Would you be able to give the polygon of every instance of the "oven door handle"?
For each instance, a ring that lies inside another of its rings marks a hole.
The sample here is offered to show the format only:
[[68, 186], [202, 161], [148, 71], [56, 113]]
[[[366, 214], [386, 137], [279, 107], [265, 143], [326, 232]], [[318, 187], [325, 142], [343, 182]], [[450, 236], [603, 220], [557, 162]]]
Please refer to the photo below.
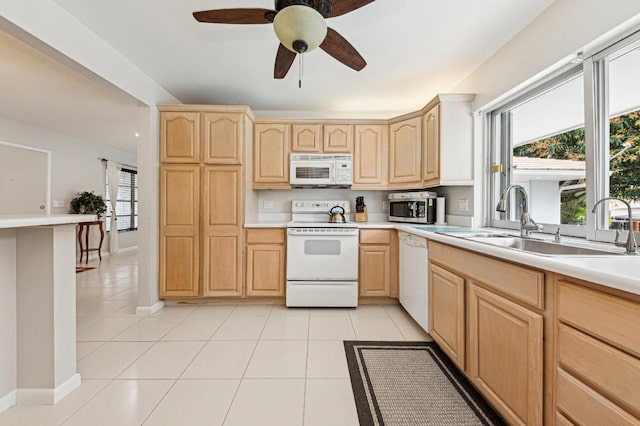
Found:
[[288, 236], [295, 237], [321, 237], [323, 238], [328, 237], [335, 238], [352, 237], [358, 235], [358, 230], [354, 230], [354, 232], [342, 233], [328, 233], [302, 232], [291, 231], [288, 231]]

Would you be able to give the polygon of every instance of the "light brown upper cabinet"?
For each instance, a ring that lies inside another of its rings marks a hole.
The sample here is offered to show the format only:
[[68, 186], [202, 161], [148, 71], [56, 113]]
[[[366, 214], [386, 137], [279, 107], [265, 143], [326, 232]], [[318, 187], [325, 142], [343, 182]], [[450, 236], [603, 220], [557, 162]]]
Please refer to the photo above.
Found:
[[423, 142], [422, 173], [423, 187], [434, 187], [444, 185], [473, 185], [473, 126], [472, 105], [473, 95], [453, 94], [451, 95], [439, 95], [435, 98], [422, 110], [426, 112], [423, 117]]
[[353, 153], [354, 126], [346, 124], [325, 124], [323, 131], [323, 153]]
[[347, 124], [311, 124], [293, 123], [291, 133], [291, 152], [296, 153], [353, 153], [353, 125]]
[[417, 188], [421, 186], [422, 180], [422, 117], [417, 117], [391, 124], [389, 132], [390, 133], [389, 150], [389, 182], [393, 188]]
[[440, 130], [439, 111], [440, 106], [436, 105], [424, 115], [423, 124], [423, 180], [426, 185], [432, 185], [436, 186], [439, 182], [440, 172], [440, 138], [439, 134]]
[[200, 112], [193, 112], [182, 111], [180, 112], [160, 112], [160, 162], [171, 163], [198, 163], [200, 159]]
[[310, 153], [318, 153], [322, 152], [322, 140], [323, 126], [320, 124], [292, 124], [291, 141], [291, 152]]
[[388, 150], [389, 146], [388, 133], [388, 126], [384, 125], [355, 125], [354, 130], [353, 184], [352, 189], [377, 189], [386, 188], [388, 181]]
[[276, 123], [259, 123], [254, 126], [253, 189], [290, 189], [289, 180], [289, 163], [290, 127], [288, 124]]
[[199, 296], [199, 269], [200, 203], [200, 174], [198, 165], [184, 164], [169, 164], [160, 166], [159, 219], [159, 268], [160, 297], [188, 297]]
[[203, 162], [206, 164], [243, 164], [244, 134], [245, 125], [244, 122], [245, 118], [243, 114], [233, 113], [207, 112], [204, 116], [203, 143]]

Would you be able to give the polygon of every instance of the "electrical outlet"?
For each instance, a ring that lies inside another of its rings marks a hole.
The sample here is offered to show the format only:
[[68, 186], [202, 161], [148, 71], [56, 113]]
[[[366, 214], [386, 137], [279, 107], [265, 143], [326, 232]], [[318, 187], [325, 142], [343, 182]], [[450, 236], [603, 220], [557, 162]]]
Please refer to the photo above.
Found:
[[64, 208], [65, 206], [65, 202], [60, 200], [54, 200], [53, 203], [53, 208]]
[[273, 209], [274, 207], [274, 201], [272, 200], [263, 200], [263, 208], [266, 209]]
[[468, 212], [469, 210], [469, 203], [468, 199], [459, 199], [459, 211], [462, 212]]
[[388, 201], [382, 201], [382, 211], [384, 212], [388, 211]]

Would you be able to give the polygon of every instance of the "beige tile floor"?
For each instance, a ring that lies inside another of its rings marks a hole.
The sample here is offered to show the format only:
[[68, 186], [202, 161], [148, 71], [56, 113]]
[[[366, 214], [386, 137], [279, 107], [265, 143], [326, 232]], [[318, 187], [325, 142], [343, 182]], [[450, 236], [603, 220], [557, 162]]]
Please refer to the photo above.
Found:
[[169, 306], [149, 318], [135, 316], [137, 279], [136, 251], [128, 251], [94, 263], [96, 269], [77, 274], [77, 358], [83, 384], [57, 405], [15, 406], [0, 415], [0, 425], [193, 425], [358, 425], [342, 340], [431, 340], [399, 305], [364, 305], [354, 309], [290, 309], [277, 305], [194, 305]]

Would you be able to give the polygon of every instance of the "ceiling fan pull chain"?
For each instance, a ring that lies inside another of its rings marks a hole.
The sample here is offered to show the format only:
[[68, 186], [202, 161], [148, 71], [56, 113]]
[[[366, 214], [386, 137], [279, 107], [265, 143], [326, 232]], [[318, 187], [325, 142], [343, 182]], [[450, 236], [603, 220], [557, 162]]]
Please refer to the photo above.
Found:
[[299, 53], [299, 88], [303, 87], [302, 86], [303, 67], [303, 56], [305, 56], [301, 53], [300, 55]]

